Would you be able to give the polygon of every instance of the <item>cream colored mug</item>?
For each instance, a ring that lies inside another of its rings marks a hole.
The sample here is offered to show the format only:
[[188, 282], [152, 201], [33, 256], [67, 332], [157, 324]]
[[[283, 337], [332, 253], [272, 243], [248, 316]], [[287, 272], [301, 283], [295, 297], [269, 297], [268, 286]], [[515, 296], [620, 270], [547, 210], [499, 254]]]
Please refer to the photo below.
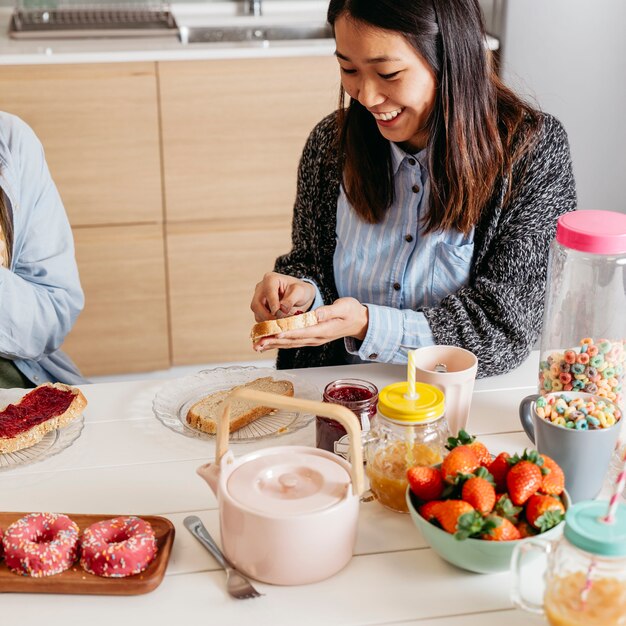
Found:
[[477, 357], [471, 352], [460, 347], [443, 345], [422, 347], [412, 352], [415, 365], [415, 377], [416, 381], [436, 386], [445, 394], [445, 412], [451, 434], [456, 437], [458, 432], [467, 427], [478, 362]]

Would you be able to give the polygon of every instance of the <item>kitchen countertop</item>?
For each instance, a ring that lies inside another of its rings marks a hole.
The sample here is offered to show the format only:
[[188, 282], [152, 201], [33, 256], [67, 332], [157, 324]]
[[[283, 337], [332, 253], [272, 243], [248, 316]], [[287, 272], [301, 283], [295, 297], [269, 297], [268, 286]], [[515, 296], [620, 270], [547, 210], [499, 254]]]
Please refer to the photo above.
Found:
[[[176, 525], [176, 537], [164, 581], [156, 590], [146, 595], [124, 597], [1, 593], [2, 621], [27, 626], [45, 624], [55, 626], [67, 621], [102, 626], [118, 622], [170, 626], [182, 621], [192, 624], [279, 626], [387, 625], [458, 626], [542, 626], [544, 619], [513, 609], [509, 595], [511, 577], [508, 572], [484, 575], [463, 571], [441, 560], [428, 545], [408, 515], [391, 512], [375, 501], [361, 504], [357, 539], [353, 558], [344, 570], [323, 582], [299, 586], [256, 585], [265, 597], [240, 602], [225, 595], [225, 574], [184, 528], [182, 521], [190, 512], [198, 515], [219, 543], [219, 518], [216, 498], [194, 470], [214, 456], [214, 442], [185, 437], [164, 427], [152, 414], [152, 399], [165, 381], [142, 380], [80, 386], [88, 400], [83, 432], [71, 446], [59, 454], [35, 464], [0, 473], [0, 508], [4, 511], [56, 511], [65, 513], [164, 515]], [[518, 406], [523, 397], [536, 391], [538, 355], [536, 351], [518, 369], [504, 375], [476, 381], [468, 429], [481, 438], [491, 450], [517, 452], [530, 445], [519, 423]], [[406, 367], [381, 364], [365, 364], [352, 366], [304, 369], [289, 372], [321, 390], [331, 380], [354, 377], [368, 379], [381, 388], [406, 376]], [[304, 428], [277, 438], [231, 445], [236, 456], [267, 445], [315, 445], [315, 427], [313, 421]], [[541, 558], [525, 574], [529, 592], [541, 591]]]
[[[304, 56], [326, 56], [334, 53], [334, 43], [333, 39], [265, 42], [207, 43], [182, 44], [175, 34], [160, 37], [140, 38], [39, 39], [35, 40], [18, 40], [9, 38], [8, 31], [12, 8], [0, 8], [0, 65], [62, 64], [69, 63], [96, 63], [246, 58], [291, 57]], [[180, 27], [233, 24], [234, 20], [241, 25], [268, 23], [274, 24], [313, 23], [324, 23], [327, 5], [327, 1], [301, 0], [297, 2], [273, 2], [265, 0], [264, 5], [264, 14], [261, 20], [237, 14], [242, 3], [209, 3], [202, 5], [173, 5], [171, 9]], [[498, 49], [498, 40], [489, 36], [488, 44], [491, 49]]]

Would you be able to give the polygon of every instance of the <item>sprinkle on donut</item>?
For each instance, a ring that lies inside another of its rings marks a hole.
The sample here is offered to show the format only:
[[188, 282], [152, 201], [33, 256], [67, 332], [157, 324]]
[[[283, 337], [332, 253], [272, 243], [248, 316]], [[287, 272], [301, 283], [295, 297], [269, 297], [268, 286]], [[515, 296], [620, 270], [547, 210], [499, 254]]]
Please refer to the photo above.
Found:
[[157, 552], [157, 547], [154, 531], [149, 523], [135, 516], [116, 518], [95, 523], [84, 530], [81, 542], [81, 566], [89, 573], [105, 577], [125, 577], [143, 572], [154, 558]]
[[3, 531], [1, 527], [0, 530], [0, 560], [2, 559], [4, 551], [3, 546]]
[[39, 577], [56, 575], [68, 569], [76, 559], [77, 554], [79, 531], [78, 527], [67, 515], [52, 513], [31, 513], [11, 524], [6, 530], [2, 539], [2, 544], [4, 548], [6, 565], [14, 573], [26, 576]]

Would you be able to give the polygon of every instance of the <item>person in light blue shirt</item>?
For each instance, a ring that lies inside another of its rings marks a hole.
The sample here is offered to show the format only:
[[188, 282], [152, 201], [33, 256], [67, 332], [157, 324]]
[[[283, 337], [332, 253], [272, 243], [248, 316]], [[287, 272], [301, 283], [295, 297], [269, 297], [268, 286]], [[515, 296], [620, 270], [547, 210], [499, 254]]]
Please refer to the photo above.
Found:
[[48, 169], [42, 146], [33, 131], [21, 119], [0, 111], [0, 387], [30, 387], [46, 382], [60, 382], [75, 384], [86, 382], [71, 359], [59, 349], [83, 307], [84, 300], [75, 259], [72, 233], [63, 204]]
[[292, 226], [292, 248], [257, 285], [250, 305], [257, 323], [314, 309], [318, 324], [261, 338], [253, 344], [256, 351], [279, 348], [277, 367], [290, 368], [334, 365], [357, 361], [406, 362], [408, 349], [435, 344], [461, 346], [478, 356], [478, 376], [494, 375], [512, 369], [526, 358], [541, 329], [549, 244], [555, 236], [557, 217], [576, 208], [576, 194], [567, 134], [558, 120], [523, 101], [500, 81], [488, 51], [478, 0], [330, 0], [327, 19], [333, 27], [341, 81], [341, 107], [314, 127], [305, 145], [300, 162]]

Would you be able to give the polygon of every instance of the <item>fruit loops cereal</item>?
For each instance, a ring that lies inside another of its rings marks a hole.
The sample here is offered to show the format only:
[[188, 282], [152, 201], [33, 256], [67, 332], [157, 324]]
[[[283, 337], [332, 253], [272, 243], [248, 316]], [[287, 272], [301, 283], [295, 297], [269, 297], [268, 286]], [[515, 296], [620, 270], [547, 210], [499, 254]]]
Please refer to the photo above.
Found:
[[622, 389], [626, 364], [626, 348], [623, 340], [615, 341], [600, 339], [596, 342], [589, 337], [580, 341], [580, 347], [568, 349], [563, 352], [556, 351], [540, 362], [539, 380], [540, 390], [543, 395], [551, 392], [566, 391], [575, 391], [584, 392], [607, 398], [619, 405], [623, 398]]
[[538, 397], [535, 403], [535, 410], [538, 416], [546, 419], [559, 426], [579, 430], [591, 430], [611, 427], [621, 419], [621, 411], [612, 403], [606, 401], [599, 397], [589, 398], [576, 397], [568, 399], [567, 394]]

